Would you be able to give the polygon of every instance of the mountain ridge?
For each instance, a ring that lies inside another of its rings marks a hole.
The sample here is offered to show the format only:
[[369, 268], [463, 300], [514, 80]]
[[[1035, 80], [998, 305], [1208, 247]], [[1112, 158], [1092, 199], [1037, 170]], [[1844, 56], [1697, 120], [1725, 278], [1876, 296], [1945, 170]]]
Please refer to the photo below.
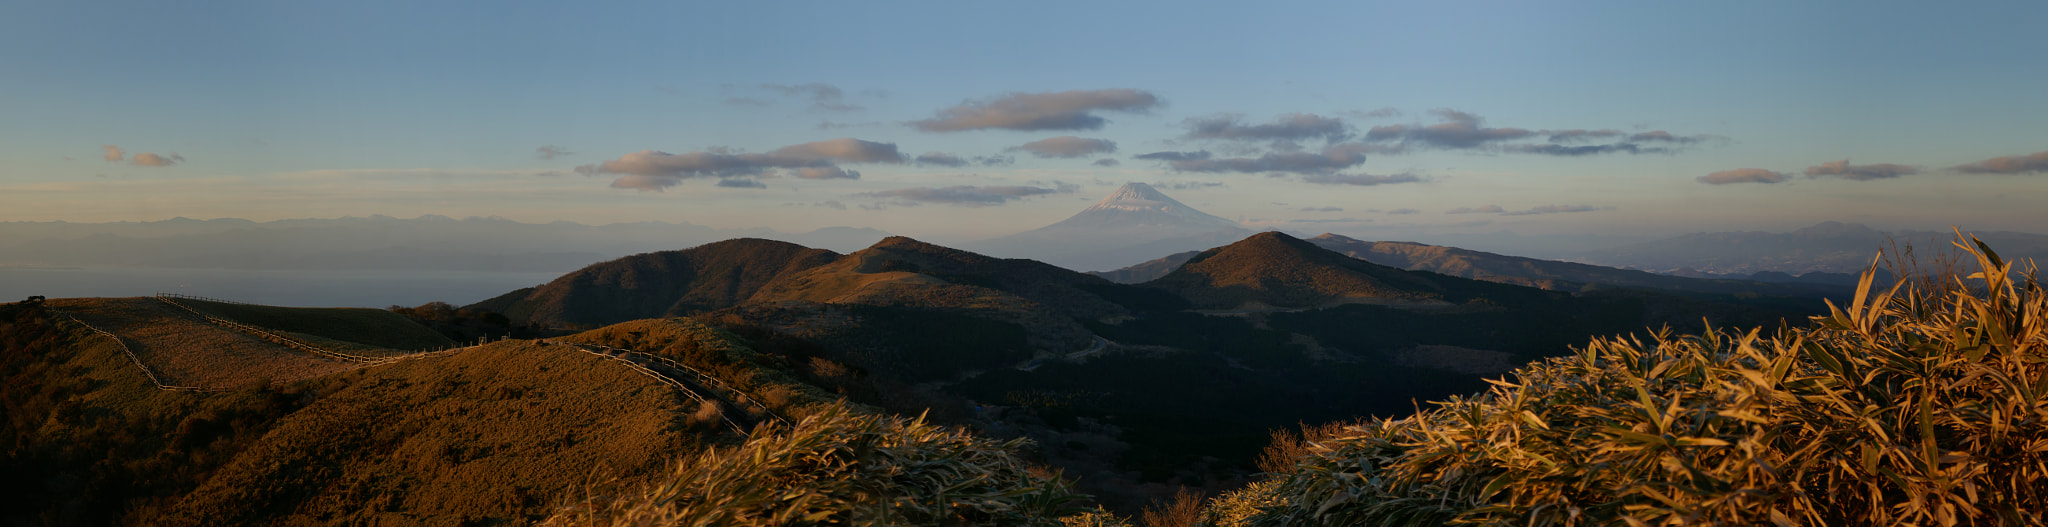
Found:
[[515, 321], [551, 325], [600, 325], [726, 308], [743, 302], [779, 277], [829, 263], [841, 256], [837, 253], [774, 240], [738, 238], [680, 250], [640, 254], [592, 264], [537, 287], [518, 290], [468, 306], [501, 313]]

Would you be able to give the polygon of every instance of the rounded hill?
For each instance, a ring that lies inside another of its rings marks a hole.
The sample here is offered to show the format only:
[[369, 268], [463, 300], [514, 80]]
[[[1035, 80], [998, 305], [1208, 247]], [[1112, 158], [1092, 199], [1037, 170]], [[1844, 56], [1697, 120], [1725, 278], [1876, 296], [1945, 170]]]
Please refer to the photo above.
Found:
[[1285, 308], [1304, 308], [1344, 302], [1400, 304], [1442, 304], [1446, 292], [1443, 286], [1418, 274], [1350, 258], [1280, 232], [1264, 232], [1247, 237], [1239, 242], [1200, 253], [1167, 275], [1144, 285], [1174, 292], [1202, 309], [1234, 309], [1253, 303]]
[[837, 253], [774, 240], [743, 238], [712, 243], [685, 250], [639, 254], [587, 266], [536, 288], [521, 289], [467, 307], [499, 312], [516, 321], [553, 326], [598, 326], [616, 322], [721, 309], [741, 303], [776, 278], [835, 261]]

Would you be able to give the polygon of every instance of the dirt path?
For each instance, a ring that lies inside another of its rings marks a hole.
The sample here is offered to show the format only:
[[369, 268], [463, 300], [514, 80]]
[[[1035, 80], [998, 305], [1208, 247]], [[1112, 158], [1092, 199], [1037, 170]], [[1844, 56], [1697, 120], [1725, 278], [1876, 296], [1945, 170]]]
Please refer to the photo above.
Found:
[[353, 363], [320, 358], [248, 335], [209, 324], [175, 307], [145, 297], [133, 298], [58, 299], [49, 301], [49, 305], [77, 318], [82, 322], [120, 337], [141, 362], [153, 370], [163, 383], [214, 389], [234, 388], [260, 382], [284, 382], [340, 372], [357, 366]]

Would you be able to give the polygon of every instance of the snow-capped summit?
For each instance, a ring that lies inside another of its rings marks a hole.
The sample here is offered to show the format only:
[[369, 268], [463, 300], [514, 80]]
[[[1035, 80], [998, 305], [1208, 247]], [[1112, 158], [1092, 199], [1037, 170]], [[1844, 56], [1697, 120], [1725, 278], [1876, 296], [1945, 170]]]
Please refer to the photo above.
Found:
[[1236, 222], [1202, 212], [1179, 202], [1144, 183], [1132, 182], [1125, 185], [1092, 206], [1065, 220], [1032, 232], [1074, 228], [1132, 230], [1142, 226], [1146, 231], [1155, 232], [1162, 228], [1180, 231], [1181, 235], [1224, 229], [1240, 229]]
[[1112, 269], [1179, 251], [1208, 248], [1236, 241], [1251, 232], [1233, 221], [1196, 210], [1143, 183], [1132, 182], [1121, 187], [1100, 201], [1067, 219], [1033, 230], [971, 244], [974, 249], [1003, 256], [1029, 258], [1079, 270]]

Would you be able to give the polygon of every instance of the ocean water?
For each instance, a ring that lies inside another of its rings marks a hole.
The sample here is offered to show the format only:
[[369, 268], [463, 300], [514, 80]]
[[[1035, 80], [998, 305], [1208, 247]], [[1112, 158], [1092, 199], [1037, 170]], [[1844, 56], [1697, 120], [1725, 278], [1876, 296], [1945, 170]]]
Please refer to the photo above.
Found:
[[36, 294], [51, 298], [148, 296], [163, 291], [260, 304], [296, 307], [362, 307], [415, 306], [435, 300], [461, 306], [496, 296], [516, 289], [543, 284], [564, 273], [550, 272], [489, 272], [389, 270], [254, 270], [138, 268], [0, 268], [0, 302], [14, 302]]

